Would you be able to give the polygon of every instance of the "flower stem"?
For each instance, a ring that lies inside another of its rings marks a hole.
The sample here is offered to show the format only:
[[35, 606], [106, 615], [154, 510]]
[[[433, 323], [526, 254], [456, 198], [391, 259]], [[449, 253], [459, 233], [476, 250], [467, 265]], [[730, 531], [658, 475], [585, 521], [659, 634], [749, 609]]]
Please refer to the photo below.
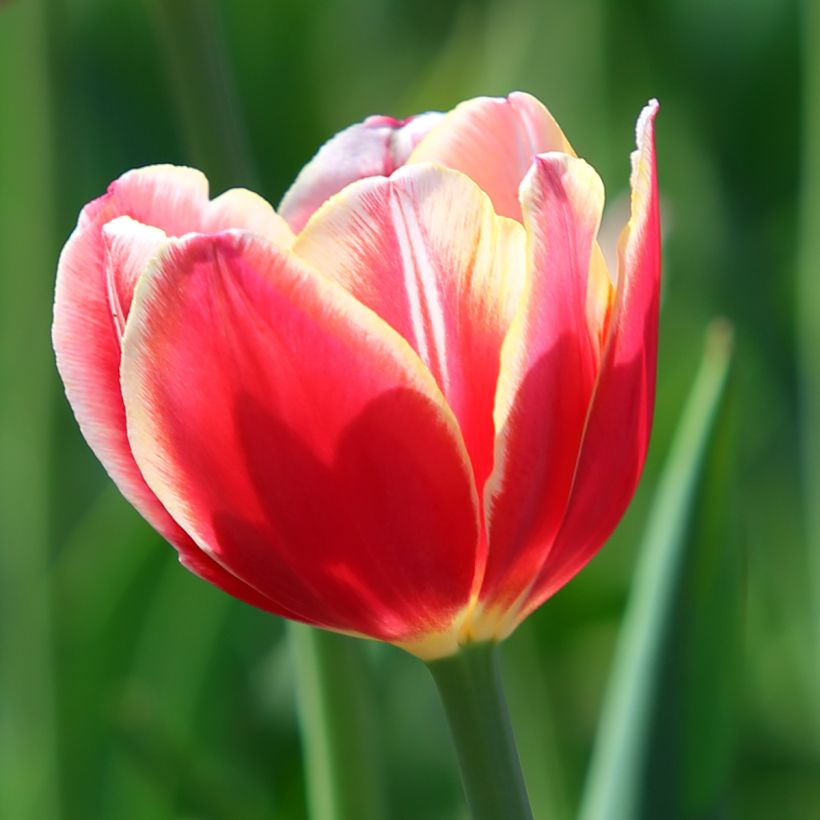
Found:
[[311, 820], [382, 820], [385, 815], [382, 804], [381, 781], [373, 737], [375, 733], [374, 716], [366, 672], [366, 647], [361, 639], [351, 638], [291, 622], [288, 629], [297, 672], [297, 699], [301, 727], [307, 794]]
[[495, 643], [469, 645], [456, 655], [430, 662], [428, 666], [440, 693], [456, 748], [466, 797], [474, 820], [533, 820], [510, 723], [502, 686]]

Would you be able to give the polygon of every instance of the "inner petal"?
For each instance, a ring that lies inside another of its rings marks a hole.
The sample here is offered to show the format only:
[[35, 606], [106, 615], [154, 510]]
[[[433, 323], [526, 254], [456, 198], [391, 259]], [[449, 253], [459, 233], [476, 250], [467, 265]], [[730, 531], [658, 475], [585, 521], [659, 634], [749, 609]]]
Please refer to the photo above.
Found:
[[122, 216], [106, 224], [102, 230], [104, 249], [104, 265], [109, 304], [118, 341], [121, 343], [137, 280], [152, 258], [156, 256], [167, 240], [167, 235], [161, 229], [142, 224], [127, 216]]
[[493, 407], [499, 371], [500, 350], [523, 288], [525, 234], [520, 224], [496, 215], [488, 199], [469, 178], [452, 170], [427, 165], [402, 168], [389, 179], [362, 180], [325, 205], [293, 244], [295, 253], [340, 283], [359, 300], [383, 318], [411, 344], [434, 377], [458, 420], [471, 460], [477, 485], [480, 489], [492, 467], [494, 438]]

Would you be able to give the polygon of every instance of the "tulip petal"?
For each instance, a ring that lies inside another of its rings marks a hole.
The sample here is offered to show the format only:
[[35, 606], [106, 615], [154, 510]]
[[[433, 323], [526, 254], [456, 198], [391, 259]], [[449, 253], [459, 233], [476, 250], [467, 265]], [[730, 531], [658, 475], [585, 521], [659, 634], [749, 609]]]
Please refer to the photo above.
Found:
[[609, 335], [579, 458], [571, 498], [559, 533], [522, 612], [522, 619], [572, 578], [591, 559], [619, 522], [638, 484], [648, 448], [654, 407], [660, 276], [660, 233], [653, 123], [659, 106], [653, 99], [643, 110], [637, 124], [637, 150], [632, 154], [631, 217], [620, 237], [618, 289]]
[[193, 236], [173, 241], [138, 285], [123, 344], [123, 387], [131, 446], [147, 483], [199, 546], [223, 566], [284, 608], [331, 628], [399, 642], [449, 627], [467, 604], [473, 578], [477, 537], [477, 505], [468, 460], [457, 426], [431, 376], [404, 339], [336, 283], [310, 269], [294, 255], [247, 233], [231, 232], [215, 236]]
[[408, 163], [433, 162], [461, 171], [471, 177], [491, 199], [497, 213], [521, 221], [522, 213], [518, 197], [519, 187], [537, 154], [558, 151], [573, 155], [573, 150], [547, 109], [536, 99], [528, 94], [516, 92], [505, 98], [480, 97], [462, 103], [446, 115], [442, 122], [429, 132], [409, 157]]
[[193, 225], [198, 225], [203, 203], [208, 202], [208, 180], [202, 173], [192, 168], [168, 165], [155, 165], [129, 171], [110, 184], [106, 193], [86, 206], [80, 214], [78, 229], [101, 226], [119, 216], [126, 215], [139, 222], [159, 228], [169, 235], [181, 235], [191, 230]]
[[240, 229], [250, 231], [268, 239], [284, 247], [288, 247], [293, 239], [293, 233], [284, 218], [274, 211], [273, 207], [262, 197], [246, 189], [230, 189], [205, 204], [199, 226], [195, 230], [202, 233], [215, 233], [232, 229]]
[[517, 307], [523, 286], [525, 236], [521, 224], [495, 215], [490, 201], [467, 176], [441, 167], [420, 165], [401, 169], [390, 178], [362, 179], [320, 209], [293, 245], [295, 253], [338, 282], [400, 333], [414, 348], [433, 375], [458, 420], [471, 461], [477, 487], [482, 487], [492, 468], [495, 431], [492, 416], [501, 345]]
[[233, 228], [240, 228], [252, 231], [287, 246], [292, 239], [292, 234], [284, 219], [261, 197], [245, 189], [232, 189], [212, 200], [208, 199], [208, 179], [200, 172], [191, 168], [166, 165], [156, 165], [129, 171], [110, 185], [107, 193], [87, 206], [81, 214], [78, 229], [91, 224], [100, 226], [121, 215], [126, 215], [141, 223], [159, 228], [170, 236], [180, 236], [192, 232], [212, 233]]
[[159, 251], [167, 239], [165, 232], [157, 228], [140, 223], [127, 216], [120, 216], [102, 227], [102, 236], [104, 248], [105, 271], [110, 313], [118, 338], [121, 339], [124, 332], [125, 322], [129, 313], [134, 289], [139, 276], [151, 260]]
[[444, 117], [438, 112], [428, 112], [402, 121], [383, 116], [373, 116], [340, 132], [323, 145], [317, 154], [302, 170], [280, 203], [279, 211], [297, 234], [321, 204], [352, 182], [372, 176], [388, 176], [405, 162], [412, 151], [425, 134]]
[[264, 228], [288, 241], [289, 229], [260, 198], [231, 191], [209, 203], [207, 180], [198, 170], [157, 165], [127, 173], [111, 185], [107, 193], [85, 207], [61, 255], [58, 267], [52, 332], [57, 364], [69, 401], [84, 437], [125, 498], [179, 551], [181, 563], [235, 596], [263, 609], [272, 609], [272, 602], [245, 586], [202, 553], [170, 516], [145, 483], [133, 458], [126, 434], [126, 421], [120, 386], [120, 338], [130, 307], [134, 284], [142, 269], [169, 235], [229, 224]]
[[522, 304], [502, 348], [501, 373], [495, 407], [495, 424], [498, 431], [494, 471], [485, 490], [485, 508], [489, 510], [489, 559], [480, 598], [488, 608], [506, 609], [527, 589], [557, 531], [566, 504], [598, 363], [597, 343], [587, 323], [590, 275], [597, 263], [594, 242], [603, 209], [604, 187], [594, 170], [582, 160], [554, 152], [538, 157], [522, 186], [524, 221], [528, 236], [528, 277]]

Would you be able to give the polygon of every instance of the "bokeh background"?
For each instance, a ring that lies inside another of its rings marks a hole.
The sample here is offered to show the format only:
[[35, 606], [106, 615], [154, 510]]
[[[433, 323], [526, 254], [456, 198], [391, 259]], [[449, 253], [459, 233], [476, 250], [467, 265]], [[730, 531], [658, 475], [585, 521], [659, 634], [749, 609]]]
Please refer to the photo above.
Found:
[[[401, 116], [428, 109], [446, 110], [466, 97], [527, 89], [546, 102], [580, 153], [599, 169], [616, 209], [626, 190], [635, 117], [650, 96], [661, 100], [657, 140], [665, 227], [664, 285], [656, 426], [648, 465], [635, 502], [614, 537], [592, 564], [534, 616], [504, 647], [504, 670], [537, 820], [578, 817], [624, 616], [635, 597], [636, 568], [666, 523], [653, 504], [663, 486], [678, 513], [667, 522], [679, 552], [670, 583], [643, 617], [663, 639], [642, 684], [635, 747], [621, 759], [641, 772], [634, 818], [806, 819], [820, 817], [820, 654], [811, 612], [820, 595], [820, 363], [820, 17], [812, 0], [594, 0], [89, 0], [9, 0], [0, 4], [0, 817], [21, 819], [300, 820], [307, 814], [295, 691], [299, 684], [283, 623], [234, 601], [179, 568], [171, 551], [118, 495], [77, 431], [54, 368], [48, 333], [56, 258], [82, 207], [127, 168], [164, 161], [197, 165], [209, 175], [214, 191], [245, 184], [276, 202], [318, 145], [343, 126], [376, 112]], [[423, 666], [393, 648], [361, 644], [375, 747], [389, 820], [464, 818], [454, 759], [431, 680]], [[719, 315], [734, 325], [734, 359], [726, 391], [706, 442], [678, 438], [678, 461], [691, 457], [697, 489], [689, 495], [679, 474], [660, 480], [702, 354], [705, 329]]]

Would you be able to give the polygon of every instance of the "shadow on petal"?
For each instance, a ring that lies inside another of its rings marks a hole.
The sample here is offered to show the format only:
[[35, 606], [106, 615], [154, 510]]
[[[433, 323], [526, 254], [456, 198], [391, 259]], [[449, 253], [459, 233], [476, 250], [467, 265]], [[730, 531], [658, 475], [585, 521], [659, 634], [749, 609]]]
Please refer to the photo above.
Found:
[[237, 395], [235, 419], [242, 451], [237, 460], [245, 464], [256, 498], [241, 508], [264, 510], [262, 517], [237, 516], [236, 508], [213, 513], [214, 549], [222, 563], [277, 602], [303, 617], [337, 629], [355, 631], [386, 640], [406, 639], [427, 630], [444, 629], [468, 602], [475, 564], [476, 532], [460, 511], [471, 509], [470, 487], [463, 481], [462, 467], [450, 455], [449, 432], [436, 422], [440, 411], [425, 397], [410, 390], [394, 390], [369, 403], [344, 432], [334, 453], [320, 454], [314, 444], [300, 438], [277, 415], [248, 393]]

